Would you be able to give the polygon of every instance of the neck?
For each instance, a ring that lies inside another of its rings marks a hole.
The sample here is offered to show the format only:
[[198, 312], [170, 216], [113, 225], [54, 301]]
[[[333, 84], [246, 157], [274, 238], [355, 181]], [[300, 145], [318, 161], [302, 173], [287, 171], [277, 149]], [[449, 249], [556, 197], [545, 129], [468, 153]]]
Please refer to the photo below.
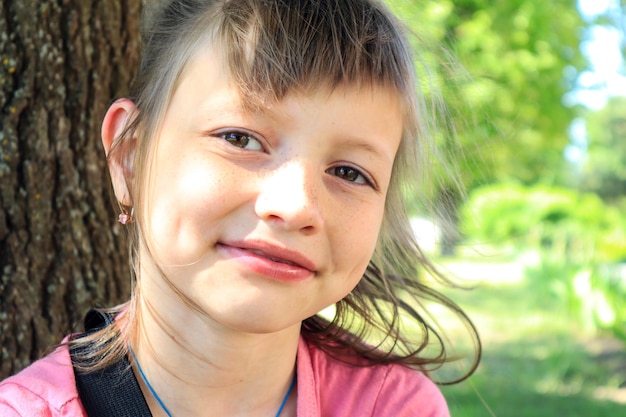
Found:
[[[176, 417], [200, 415], [231, 416], [275, 416], [293, 378], [300, 330], [300, 323], [280, 331], [267, 334], [246, 333], [221, 326], [181, 301], [177, 307], [164, 305], [159, 301], [157, 310], [144, 300], [138, 304], [139, 326], [137, 337], [132, 343], [134, 351], [147, 379], [170, 412]], [[143, 392], [154, 415], [165, 415], [144, 382], [138, 378]], [[287, 417], [296, 407], [294, 394], [280, 417]], [[160, 312], [167, 311], [167, 316]]]

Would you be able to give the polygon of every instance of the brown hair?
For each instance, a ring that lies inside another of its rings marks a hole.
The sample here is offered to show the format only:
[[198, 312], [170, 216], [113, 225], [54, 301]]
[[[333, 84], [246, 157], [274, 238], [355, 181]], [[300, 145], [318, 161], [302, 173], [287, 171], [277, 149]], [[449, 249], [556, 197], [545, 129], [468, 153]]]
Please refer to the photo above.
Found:
[[[468, 376], [476, 368], [480, 355], [480, 343], [471, 322], [454, 303], [421, 280], [424, 270], [448, 283], [420, 249], [412, 234], [407, 213], [406, 189], [417, 178], [426, 176], [432, 163], [436, 116], [441, 115], [440, 109], [429, 111], [429, 105], [440, 102], [431, 96], [427, 105], [414, 73], [414, 58], [400, 23], [384, 5], [374, 0], [173, 0], [157, 2], [145, 11], [143, 34], [143, 57], [131, 96], [139, 110], [123, 136], [117, 139], [111, 153], [125, 156], [130, 138], [135, 139], [134, 173], [128, 184], [137, 220], [129, 226], [133, 269], [138, 270], [138, 248], [141, 236], [148, 236], [142, 216], [144, 181], [149, 180], [150, 159], [153, 154], [154, 138], [185, 65], [198, 50], [214, 44], [222, 51], [232, 78], [250, 106], [262, 106], [265, 101], [279, 100], [292, 91], [306, 92], [323, 85], [330, 90], [340, 86], [381, 87], [396, 91], [405, 109], [403, 135], [395, 162], [378, 244], [365, 274], [355, 289], [337, 304], [332, 319], [317, 315], [303, 321], [302, 333], [305, 338], [336, 357], [349, 361], [355, 356], [370, 364], [396, 362], [426, 370], [447, 361], [444, 339], [424, 305], [428, 300], [443, 305], [466, 324], [475, 343], [475, 354], [471, 364], [459, 380]], [[136, 333], [138, 317], [134, 303], [140, 290], [140, 278], [129, 306], [122, 306], [112, 311], [125, 311], [120, 333], [118, 327], [106, 329], [89, 338], [98, 348], [88, 361], [88, 368], [101, 368], [126, 352], [126, 341]], [[408, 320], [410, 331], [405, 331]]]

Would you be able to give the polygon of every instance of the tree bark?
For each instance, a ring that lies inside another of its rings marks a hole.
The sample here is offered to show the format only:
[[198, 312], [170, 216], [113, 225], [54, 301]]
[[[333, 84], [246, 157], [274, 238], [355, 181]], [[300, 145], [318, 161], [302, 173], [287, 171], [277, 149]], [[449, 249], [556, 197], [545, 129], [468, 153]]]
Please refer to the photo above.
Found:
[[141, 0], [0, 0], [0, 355], [0, 379], [18, 371], [61, 340], [63, 335], [75, 329], [85, 311], [92, 305], [114, 305], [128, 298], [130, 286], [125, 235], [118, 224], [109, 191], [110, 183], [100, 139], [100, 123], [111, 99], [125, 95], [138, 60], [139, 38], [138, 32]]

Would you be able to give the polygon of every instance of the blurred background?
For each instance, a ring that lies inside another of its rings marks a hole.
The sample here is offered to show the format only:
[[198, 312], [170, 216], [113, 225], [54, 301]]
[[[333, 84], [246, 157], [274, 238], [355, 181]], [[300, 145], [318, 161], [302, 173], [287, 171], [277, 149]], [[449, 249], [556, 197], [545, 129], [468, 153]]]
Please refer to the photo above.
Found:
[[[423, 201], [435, 201], [435, 208], [416, 207], [412, 221], [417, 238], [446, 272], [473, 290], [445, 290], [475, 321], [484, 342], [484, 358], [476, 374], [463, 384], [443, 388], [454, 416], [626, 416], [626, 68], [623, 62], [625, 10], [621, 0], [386, 0], [415, 33], [419, 75], [431, 75], [430, 80], [419, 85], [428, 103], [442, 95], [448, 108], [436, 107], [440, 130], [434, 132], [443, 153], [433, 154], [437, 181], [414, 185]], [[0, 353], [0, 379], [23, 368], [74, 329], [90, 305], [112, 306], [126, 299], [130, 289], [125, 236], [110, 198], [99, 137], [101, 120], [111, 99], [126, 96], [139, 55], [139, 19], [144, 0], [5, 0], [0, 3]], [[458, 177], [443, 167], [455, 166]]]
[[[442, 94], [449, 107], [445, 115], [456, 121], [445, 124], [440, 145], [453, 149], [451, 159], [460, 172], [460, 180], [442, 175], [429, 192], [439, 204], [434, 210], [416, 210], [412, 221], [416, 236], [449, 275], [474, 288], [470, 291], [447, 291], [471, 315], [483, 339], [484, 355], [481, 366], [468, 383], [444, 388], [453, 416], [626, 416], [626, 69], [623, 59], [626, 10], [621, 0], [482, 0], [388, 1], [421, 39], [436, 38], [457, 56], [458, 64], [439, 57], [424, 64], [442, 77], [424, 90]], [[468, 194], [458, 192], [458, 181]]]

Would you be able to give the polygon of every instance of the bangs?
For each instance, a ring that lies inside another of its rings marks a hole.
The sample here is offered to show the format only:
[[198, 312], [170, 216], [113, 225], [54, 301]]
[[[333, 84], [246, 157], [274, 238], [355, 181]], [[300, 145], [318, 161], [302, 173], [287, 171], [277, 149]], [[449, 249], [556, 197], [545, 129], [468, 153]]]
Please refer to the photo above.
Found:
[[326, 88], [333, 89], [340, 85], [361, 85], [366, 84], [394, 89], [402, 96], [413, 89], [412, 61], [396, 20], [376, 5], [367, 2], [351, 0], [326, 0], [312, 1], [296, 0], [282, 1], [233, 0], [222, 3], [223, 19], [221, 29], [216, 33], [225, 49], [226, 61], [233, 79], [245, 97], [254, 100], [279, 100], [292, 90], [305, 91], [315, 88]]

